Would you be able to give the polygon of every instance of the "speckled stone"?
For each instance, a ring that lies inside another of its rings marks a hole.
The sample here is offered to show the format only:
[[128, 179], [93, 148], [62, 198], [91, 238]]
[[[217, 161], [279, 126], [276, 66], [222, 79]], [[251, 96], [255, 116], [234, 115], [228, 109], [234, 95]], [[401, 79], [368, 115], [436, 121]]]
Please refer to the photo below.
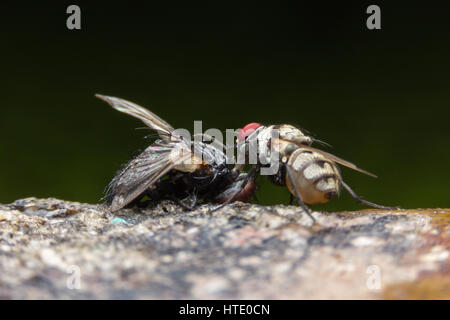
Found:
[[146, 209], [125, 209], [113, 215], [102, 206], [48, 199], [27, 198], [0, 207], [0, 298], [5, 299], [230, 299], [365, 299], [450, 298], [450, 209], [423, 209], [388, 211], [380, 210], [367, 210], [351, 212], [314, 212], [317, 223], [314, 227], [298, 206], [265, 206], [237, 203], [210, 214], [208, 205], [200, 206], [196, 211], [186, 212], [169, 201]]

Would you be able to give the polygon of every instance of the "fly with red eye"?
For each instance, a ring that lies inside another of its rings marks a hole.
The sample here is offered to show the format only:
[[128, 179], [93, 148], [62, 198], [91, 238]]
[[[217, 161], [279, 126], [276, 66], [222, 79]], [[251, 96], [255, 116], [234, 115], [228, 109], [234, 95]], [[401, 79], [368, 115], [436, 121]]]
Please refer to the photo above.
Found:
[[263, 126], [262, 125], [258, 123], [250, 123], [245, 126], [239, 131], [238, 136], [237, 138], [238, 142], [242, 142], [255, 131], [259, 128]]
[[[172, 199], [186, 209], [191, 210], [199, 202], [214, 202], [220, 204], [213, 212], [234, 201], [249, 201], [256, 190], [255, 177], [274, 159], [280, 165], [278, 170], [268, 175], [273, 183], [287, 188], [307, 214], [314, 220], [306, 204], [324, 203], [339, 195], [342, 186], [355, 200], [367, 206], [383, 209], [393, 209], [361, 199], [343, 180], [337, 166], [339, 164], [374, 177], [374, 175], [354, 165], [331, 154], [311, 146], [315, 140], [292, 125], [278, 125], [264, 126], [258, 123], [249, 123], [239, 132], [237, 149], [248, 157], [250, 150], [249, 145], [256, 140], [257, 163], [252, 165], [248, 172], [243, 172], [245, 164], [237, 164], [232, 170], [226, 162], [226, 157], [223, 151], [208, 143], [195, 141], [188, 141], [174, 134], [174, 128], [150, 111], [133, 103], [119, 98], [97, 95], [97, 97], [107, 102], [115, 109], [139, 119], [159, 134], [160, 138], [122, 168], [116, 175], [107, 187], [105, 199], [110, 211], [116, 211], [128, 206], [139, 204], [141, 199], [147, 195], [152, 201]], [[196, 158], [199, 153], [202, 159]], [[190, 206], [186, 204], [186, 200], [190, 202]]]
[[[345, 189], [356, 201], [367, 206], [380, 209], [396, 209], [396, 207], [388, 207], [376, 204], [360, 198], [343, 180], [337, 164], [345, 166], [373, 177], [377, 177], [345, 160], [339, 158], [329, 153], [311, 146], [315, 139], [306, 135], [299, 129], [293, 126], [285, 124], [279, 125], [264, 126], [258, 123], [249, 123], [238, 133], [238, 152], [242, 152], [248, 157], [250, 143], [255, 141], [258, 162], [252, 166], [247, 175], [248, 181], [253, 181], [255, 175], [273, 159], [279, 162], [278, 170], [274, 173], [268, 175], [271, 182], [277, 185], [287, 187], [291, 194], [291, 204], [293, 196], [310, 218], [315, 221], [307, 205], [324, 203], [338, 196], [341, 188]], [[240, 172], [244, 169], [245, 164], [237, 164], [233, 170]], [[233, 196], [228, 199], [229, 203], [234, 200]], [[241, 190], [236, 190], [236, 198]], [[227, 204], [225, 203], [217, 209]]]

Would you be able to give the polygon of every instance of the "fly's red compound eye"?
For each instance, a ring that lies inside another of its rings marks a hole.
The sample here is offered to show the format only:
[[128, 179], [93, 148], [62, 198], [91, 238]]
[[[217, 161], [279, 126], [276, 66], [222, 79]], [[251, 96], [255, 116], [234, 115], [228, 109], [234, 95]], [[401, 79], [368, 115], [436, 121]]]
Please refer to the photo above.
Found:
[[252, 123], [248, 124], [241, 129], [238, 135], [238, 141], [240, 142], [244, 141], [247, 137], [257, 129], [262, 126], [261, 124], [257, 123]]

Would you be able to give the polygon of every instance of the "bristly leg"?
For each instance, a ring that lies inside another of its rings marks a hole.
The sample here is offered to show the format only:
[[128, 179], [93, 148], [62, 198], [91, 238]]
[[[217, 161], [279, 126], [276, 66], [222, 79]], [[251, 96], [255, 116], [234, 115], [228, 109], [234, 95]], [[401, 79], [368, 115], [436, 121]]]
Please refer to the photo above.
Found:
[[287, 170], [286, 170], [288, 178], [295, 193], [295, 195], [297, 199], [298, 204], [302, 207], [306, 214], [310, 217], [314, 224], [316, 221], [314, 217], [312, 215], [309, 208], [305, 205], [299, 193], [298, 194], [298, 189], [295, 183], [295, 180], [293, 179], [290, 167], [285, 163]]
[[229, 198], [223, 203], [215, 208], [210, 210], [209, 213], [211, 213], [221, 209], [235, 200], [236, 198], [250, 181], [255, 179], [255, 175], [257, 171], [256, 167], [252, 167], [249, 171], [241, 184], [236, 192]]
[[390, 207], [376, 204], [360, 198], [344, 181], [341, 181], [341, 183], [344, 189], [352, 196], [354, 200], [360, 203], [374, 208], [386, 210], [395, 210], [400, 208], [398, 207]]
[[194, 210], [194, 206], [191, 207], [191, 206], [186, 205], [183, 201], [179, 199], [174, 196], [172, 196], [169, 198], [180, 206], [185, 210], [187, 211], [191, 211]]
[[194, 189], [191, 197], [191, 201], [189, 202], [191, 202], [190, 206], [193, 208], [195, 208], [198, 202], [198, 198], [197, 191], [198, 190]]

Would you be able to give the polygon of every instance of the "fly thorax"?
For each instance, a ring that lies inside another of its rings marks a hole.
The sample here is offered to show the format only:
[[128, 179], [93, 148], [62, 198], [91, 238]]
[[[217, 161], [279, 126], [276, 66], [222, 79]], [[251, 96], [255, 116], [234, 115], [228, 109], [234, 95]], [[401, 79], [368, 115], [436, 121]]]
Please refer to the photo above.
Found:
[[202, 159], [197, 157], [192, 153], [190, 149], [184, 146], [180, 145], [173, 148], [169, 156], [169, 161], [174, 164], [174, 169], [179, 171], [186, 172], [194, 172], [198, 166], [202, 164]]
[[299, 147], [296, 145], [287, 141], [279, 139], [273, 139], [271, 142], [272, 146], [271, 147], [272, 152], [276, 152], [281, 165], [280, 164], [279, 169], [276, 174], [269, 176], [269, 179], [275, 184], [282, 186], [286, 186], [286, 165], [292, 153], [298, 149]]
[[226, 163], [226, 157], [222, 150], [218, 149], [218, 148], [211, 144], [207, 144], [202, 142], [195, 142], [192, 147], [194, 155], [197, 159], [201, 159], [202, 163], [205, 163], [211, 166], [224, 166]]
[[271, 160], [279, 160], [280, 149], [281, 147], [278, 142], [279, 142], [279, 136], [278, 131], [274, 128], [277, 126], [271, 125], [273, 126], [265, 127], [258, 135], [258, 146], [259, 162], [264, 165], [269, 165], [271, 162]]
[[278, 130], [280, 139], [288, 141], [294, 143], [298, 145], [311, 145], [313, 141], [312, 140], [309, 136], [305, 135], [301, 130], [291, 125], [284, 124], [282, 125], [276, 126]]

